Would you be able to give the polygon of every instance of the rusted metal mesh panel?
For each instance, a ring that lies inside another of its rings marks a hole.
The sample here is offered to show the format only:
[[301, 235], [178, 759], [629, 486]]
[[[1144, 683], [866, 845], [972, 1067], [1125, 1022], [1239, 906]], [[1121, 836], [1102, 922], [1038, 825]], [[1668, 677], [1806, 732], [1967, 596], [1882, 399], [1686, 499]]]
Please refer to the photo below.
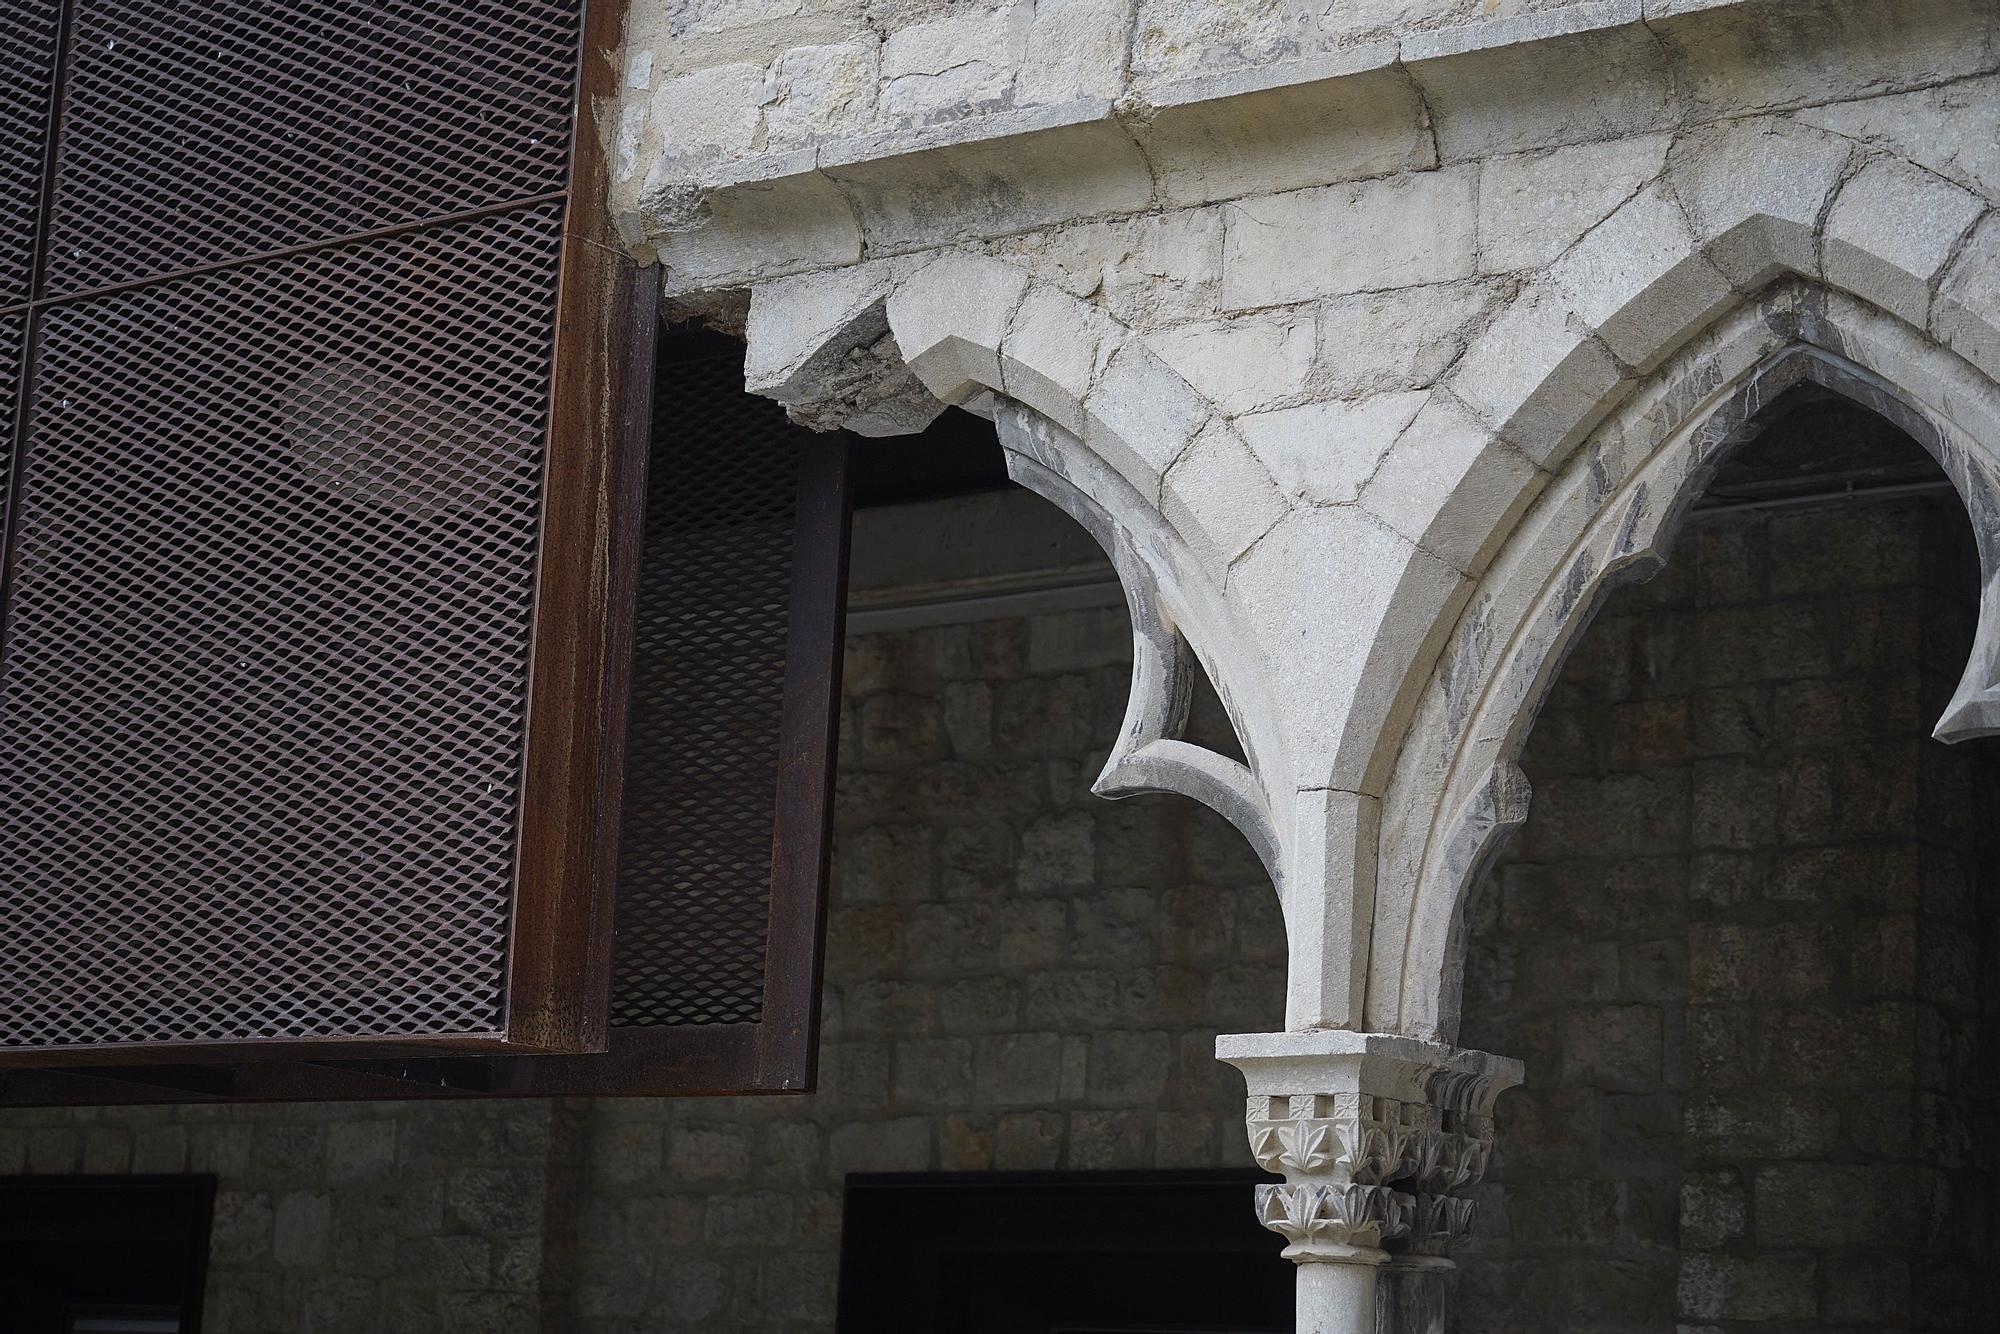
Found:
[[65, 74], [64, 144], [51, 218], [50, 257], [42, 295], [60, 294], [527, 198], [566, 186], [581, 5], [574, 0], [76, 0]]
[[619, 879], [612, 1019], [617, 1026], [757, 1022], [762, 1010], [800, 437], [779, 406], [745, 395], [739, 355], [662, 362], [658, 372], [635, 657]]
[[60, 8], [57, 0], [10, 0], [0, 18], [0, 307], [12, 306], [28, 299], [37, 232], [47, 136], [44, 130], [56, 57]]
[[0, 885], [6, 893], [9, 956], [0, 961], [0, 1040], [13, 1046], [492, 1031], [500, 1027], [562, 205], [551, 203], [143, 286], [41, 309], [0, 678]]

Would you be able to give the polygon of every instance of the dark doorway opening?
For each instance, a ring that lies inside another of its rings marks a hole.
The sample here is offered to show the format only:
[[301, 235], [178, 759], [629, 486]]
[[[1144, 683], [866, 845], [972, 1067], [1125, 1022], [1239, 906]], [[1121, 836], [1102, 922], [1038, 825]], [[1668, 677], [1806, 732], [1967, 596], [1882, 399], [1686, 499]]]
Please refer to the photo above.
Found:
[[837, 1331], [841, 1334], [1289, 1334], [1293, 1327], [1293, 1267], [1277, 1257], [1283, 1243], [1252, 1216], [1252, 1187], [1265, 1177], [1244, 1170], [1128, 1173], [857, 1175], [847, 1179]]
[[208, 1177], [39, 1177], [0, 1180], [0, 1324], [13, 1334], [198, 1334], [216, 1184]]

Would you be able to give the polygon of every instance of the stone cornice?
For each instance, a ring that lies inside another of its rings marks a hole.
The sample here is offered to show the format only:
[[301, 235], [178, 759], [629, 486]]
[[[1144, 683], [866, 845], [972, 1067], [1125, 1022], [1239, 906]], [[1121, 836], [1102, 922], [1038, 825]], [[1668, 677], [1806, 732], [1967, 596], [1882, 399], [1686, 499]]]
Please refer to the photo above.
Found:
[[[1558, 8], [1417, 32], [1313, 55], [1128, 88], [1124, 95], [1003, 109], [930, 125], [884, 128], [784, 151], [700, 162], [658, 163], [643, 190], [618, 209], [629, 244], [663, 263], [669, 293], [718, 288], [933, 247], [942, 241], [1001, 236], [1077, 219], [1121, 216], [1443, 165], [1485, 151], [1474, 144], [1457, 154], [1438, 134], [1433, 99], [1529, 79], [1552, 43], [1604, 47], [1586, 58], [1591, 65], [1633, 66], [1632, 80], [1665, 109], [1676, 85], [1656, 25], [1769, 0], [1585, 0]], [[1836, 0], [1788, 0], [1818, 6]]]

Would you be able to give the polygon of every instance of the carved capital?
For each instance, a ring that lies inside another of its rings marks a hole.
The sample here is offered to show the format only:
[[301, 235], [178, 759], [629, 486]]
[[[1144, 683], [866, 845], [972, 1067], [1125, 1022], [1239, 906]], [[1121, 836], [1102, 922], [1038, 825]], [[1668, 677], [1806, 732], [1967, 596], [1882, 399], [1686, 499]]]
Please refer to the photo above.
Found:
[[1519, 1062], [1401, 1037], [1335, 1031], [1225, 1037], [1218, 1040], [1218, 1056], [1243, 1071], [1249, 1090], [1246, 1126], [1254, 1156], [1266, 1170], [1283, 1175], [1286, 1182], [1257, 1188], [1258, 1219], [1287, 1240], [1286, 1256], [1298, 1261], [1381, 1262], [1394, 1252], [1441, 1258], [1469, 1229], [1474, 1203], [1463, 1194], [1483, 1178], [1494, 1144], [1493, 1104], [1501, 1092], [1522, 1080]]

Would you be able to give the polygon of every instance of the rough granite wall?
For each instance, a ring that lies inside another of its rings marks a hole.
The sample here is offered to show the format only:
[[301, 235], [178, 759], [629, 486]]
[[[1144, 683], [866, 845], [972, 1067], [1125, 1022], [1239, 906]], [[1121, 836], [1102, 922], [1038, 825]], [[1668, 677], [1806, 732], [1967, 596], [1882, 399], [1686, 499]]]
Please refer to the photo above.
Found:
[[576, 1327], [595, 1334], [821, 1331], [831, 1328], [843, 1175], [856, 1171], [1201, 1167], [1249, 1164], [1240, 1078], [1213, 1059], [1214, 1034], [1273, 1026], [1282, 1018], [1283, 944], [1275, 898], [1252, 852], [1217, 816], [1172, 799], [1104, 803], [1086, 790], [1121, 717], [1129, 675], [1130, 634], [1122, 608], [1103, 608], [857, 638], [848, 652], [820, 1092], [808, 1098], [598, 1104], [589, 1131]]
[[1743, 1330], [1979, 1330], [1990, 1317], [1995, 1115], [1989, 1058], [1978, 1036], [1980, 949], [1993, 959], [1991, 869], [1982, 901], [1976, 832], [1993, 830], [1991, 742], [1952, 750], [1927, 739], [1971, 642], [1973, 562], [1963, 512], [1947, 497], [1714, 518], [1692, 529], [1657, 580], [1613, 596], [1568, 663], [1532, 738], [1524, 765], [1537, 794], [1522, 840], [1488, 882], [1477, 908], [1462, 1040], [1526, 1059], [1529, 1083], [1501, 1101], [1499, 1146], [1453, 1316], [1462, 1334], [1714, 1334]]

